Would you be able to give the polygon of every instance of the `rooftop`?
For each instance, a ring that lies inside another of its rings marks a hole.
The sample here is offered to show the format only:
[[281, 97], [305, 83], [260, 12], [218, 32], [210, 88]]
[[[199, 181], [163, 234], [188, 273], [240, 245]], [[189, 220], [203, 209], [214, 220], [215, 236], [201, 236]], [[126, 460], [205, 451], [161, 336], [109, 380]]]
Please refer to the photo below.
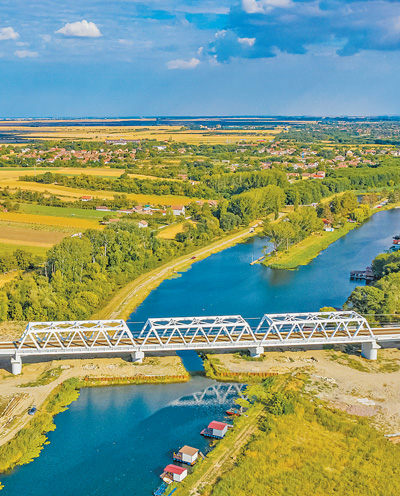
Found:
[[187, 471], [187, 469], [173, 464], [170, 464], [165, 467], [164, 472], [168, 472], [180, 475], [186, 471]]
[[223, 430], [227, 425], [226, 423], [216, 421], [212, 421], [209, 425], [208, 428], [213, 429], [219, 430]]
[[188, 446], [184, 445], [179, 451], [181, 453], [186, 454], [190, 456], [192, 456], [199, 452], [199, 449], [198, 449]]

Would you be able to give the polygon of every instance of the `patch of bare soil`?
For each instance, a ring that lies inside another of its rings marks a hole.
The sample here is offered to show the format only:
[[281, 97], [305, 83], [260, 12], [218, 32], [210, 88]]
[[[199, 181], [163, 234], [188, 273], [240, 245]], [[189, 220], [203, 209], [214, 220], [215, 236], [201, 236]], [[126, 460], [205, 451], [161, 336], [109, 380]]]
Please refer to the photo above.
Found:
[[22, 335], [26, 327], [27, 322], [2, 322], [0, 325], [0, 342], [8, 342], [13, 341], [19, 339]]
[[382, 429], [385, 434], [400, 432], [400, 371], [398, 366], [400, 362], [400, 349], [383, 349], [378, 351], [378, 361], [374, 362], [362, 358], [356, 353], [348, 355], [339, 351], [329, 350], [296, 350], [290, 351], [267, 351], [260, 360], [250, 360], [242, 358], [237, 354], [225, 354], [215, 355], [226, 369], [233, 372], [271, 372], [284, 373], [302, 370], [309, 373], [310, 379], [306, 389], [320, 398], [329, 402], [332, 406], [346, 411], [351, 414], [371, 417], [376, 426]]

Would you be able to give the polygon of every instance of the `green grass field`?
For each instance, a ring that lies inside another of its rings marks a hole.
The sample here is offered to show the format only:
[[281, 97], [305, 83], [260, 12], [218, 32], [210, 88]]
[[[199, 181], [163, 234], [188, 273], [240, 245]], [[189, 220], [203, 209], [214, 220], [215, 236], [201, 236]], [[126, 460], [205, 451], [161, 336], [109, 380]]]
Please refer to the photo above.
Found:
[[0, 256], [12, 253], [13, 252], [18, 249], [20, 249], [30, 253], [33, 253], [34, 255], [45, 256], [49, 248], [45, 247], [37, 246], [25, 246], [20, 244], [4, 243], [0, 243]]
[[39, 215], [53, 216], [58, 217], [72, 217], [80, 219], [93, 219], [95, 220], [102, 219], [106, 213], [101, 211], [81, 209], [77, 208], [56, 207], [46, 206], [31, 204], [20, 204], [20, 211], [24, 213]]

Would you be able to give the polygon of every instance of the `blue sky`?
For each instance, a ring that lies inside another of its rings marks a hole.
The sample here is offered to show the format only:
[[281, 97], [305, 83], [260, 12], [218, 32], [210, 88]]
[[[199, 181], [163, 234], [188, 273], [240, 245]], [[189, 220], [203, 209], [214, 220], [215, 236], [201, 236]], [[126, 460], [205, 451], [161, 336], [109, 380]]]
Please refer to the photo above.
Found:
[[222, 115], [355, 115], [400, 114], [400, 0], [83, 0], [66, 0], [64, 5], [54, 0], [0, 0], [0, 117], [57, 116]]

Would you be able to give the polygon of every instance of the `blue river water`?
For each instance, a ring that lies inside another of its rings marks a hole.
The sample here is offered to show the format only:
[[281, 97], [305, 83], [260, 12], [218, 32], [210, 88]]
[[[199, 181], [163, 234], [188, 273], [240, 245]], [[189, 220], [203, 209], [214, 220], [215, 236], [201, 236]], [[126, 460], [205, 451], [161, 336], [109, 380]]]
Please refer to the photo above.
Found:
[[[34, 462], [19, 468], [9, 475], [1, 477], [4, 496], [14, 496], [27, 493], [31, 496], [69, 496], [150, 495], [160, 482], [159, 476], [164, 466], [171, 462], [172, 451], [186, 444], [206, 450], [208, 443], [198, 432], [212, 420], [222, 420], [238, 392], [235, 385], [221, 384], [196, 374], [187, 384], [129, 386], [83, 389], [78, 400], [55, 418], [57, 429], [47, 435], [50, 442]], [[324, 306], [341, 307], [357, 283], [349, 282], [349, 270], [364, 269], [376, 255], [390, 247], [393, 235], [400, 234], [400, 209], [378, 213], [360, 227], [329, 247], [307, 266], [301, 267], [296, 271], [273, 270], [259, 265], [250, 265], [251, 260], [260, 256], [265, 240], [256, 238], [223, 251], [195, 264], [180, 277], [164, 281], [139, 307], [129, 318], [133, 328], [150, 317], [242, 314], [247, 319], [258, 319], [265, 313], [315, 311]], [[183, 355], [184, 362], [189, 370], [198, 370], [202, 364], [191, 355]]]

